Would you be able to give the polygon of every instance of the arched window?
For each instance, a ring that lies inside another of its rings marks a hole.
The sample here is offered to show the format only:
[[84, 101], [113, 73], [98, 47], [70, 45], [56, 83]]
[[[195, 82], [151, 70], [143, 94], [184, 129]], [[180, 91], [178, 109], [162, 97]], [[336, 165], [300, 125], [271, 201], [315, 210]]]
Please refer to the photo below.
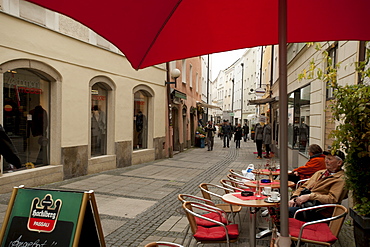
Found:
[[135, 150], [140, 149], [144, 149], [148, 148], [148, 97], [146, 92], [142, 90], [140, 90], [134, 93], [134, 119], [133, 142], [133, 149]]
[[111, 126], [112, 122], [111, 118], [110, 107], [113, 103], [113, 99], [114, 97], [112, 93], [115, 87], [114, 83], [109, 78], [102, 76], [97, 76], [91, 80], [90, 84], [91, 88], [91, 103], [90, 107], [91, 111], [90, 122], [91, 130], [90, 135], [91, 157], [94, 157], [108, 154], [112, 152], [112, 143], [107, 143], [108, 137], [113, 138], [113, 127]]
[[50, 106], [50, 80], [44, 73], [30, 68], [20, 68], [9, 70], [3, 74], [3, 126], [6, 133], [14, 144], [21, 162], [21, 164], [11, 164], [4, 160], [3, 172], [10, 171], [16, 167], [13, 166], [29, 166], [33, 167], [37, 165], [45, 165], [49, 164], [49, 136], [50, 132], [49, 128]]

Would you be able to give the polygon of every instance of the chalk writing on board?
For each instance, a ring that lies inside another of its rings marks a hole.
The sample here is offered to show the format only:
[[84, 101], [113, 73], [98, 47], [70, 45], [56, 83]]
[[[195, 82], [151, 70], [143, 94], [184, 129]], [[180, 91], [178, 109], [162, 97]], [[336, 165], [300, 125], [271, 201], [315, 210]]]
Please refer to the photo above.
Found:
[[22, 235], [21, 235], [15, 240], [10, 242], [8, 246], [11, 247], [27, 246], [38, 247], [50, 247], [57, 246], [57, 242], [53, 241], [50, 245], [47, 243], [49, 241], [45, 240], [42, 244], [40, 239], [38, 239], [34, 241], [22, 241]]

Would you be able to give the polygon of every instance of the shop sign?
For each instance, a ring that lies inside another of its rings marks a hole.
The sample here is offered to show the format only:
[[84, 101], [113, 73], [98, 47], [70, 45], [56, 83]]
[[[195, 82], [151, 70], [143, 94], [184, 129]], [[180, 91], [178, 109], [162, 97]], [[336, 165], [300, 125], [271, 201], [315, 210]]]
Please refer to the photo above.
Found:
[[54, 247], [63, 246], [67, 247], [78, 246], [96, 246], [105, 247], [104, 239], [94, 194], [92, 191], [87, 192], [52, 190], [35, 189], [20, 187], [15, 187], [13, 191], [8, 207], [10, 210], [7, 211], [0, 236], [0, 243], [1, 247], [15, 246], [44, 247]]
[[107, 100], [106, 99], [106, 96], [93, 95], [92, 98], [92, 100], [103, 101]]
[[34, 77], [16, 74], [14, 74], [10, 75], [9, 73], [5, 73], [4, 76], [4, 86], [9, 88], [14, 87], [18, 87], [18, 88], [22, 87], [25, 88], [40, 89], [40, 80], [38, 77]]

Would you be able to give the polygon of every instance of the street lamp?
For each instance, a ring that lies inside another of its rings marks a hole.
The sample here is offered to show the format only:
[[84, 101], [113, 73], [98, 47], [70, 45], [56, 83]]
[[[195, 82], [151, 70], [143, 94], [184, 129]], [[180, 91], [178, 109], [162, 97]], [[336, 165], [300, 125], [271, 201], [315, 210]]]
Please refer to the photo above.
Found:
[[[171, 159], [173, 156], [173, 148], [172, 129], [172, 116], [171, 95], [170, 84], [175, 84], [175, 88], [176, 86], [176, 81], [178, 77], [179, 77], [181, 73], [179, 69], [176, 68], [171, 71], [170, 76], [168, 72], [167, 75], [167, 81], [165, 81], [165, 85], [167, 85], [167, 93], [168, 113], [168, 154]], [[169, 71], [169, 68], [170, 66], [168, 62], [166, 64], [167, 71]], [[174, 80], [174, 82], [171, 82], [169, 77], [171, 76]]]
[[232, 105], [232, 114], [231, 118], [232, 116], [232, 120], [231, 122], [233, 126], [234, 124], [234, 114], [233, 116], [234, 112], [234, 77], [232, 80], [232, 103], [231, 101]]
[[242, 70], [241, 89], [241, 124], [244, 125], [243, 118], [243, 103], [244, 105], [243, 98], [244, 94], [243, 87], [243, 83], [244, 85], [243, 80], [244, 64], [245, 63], [241, 63]]
[[175, 88], [177, 86], [176, 83], [177, 78], [179, 77], [181, 73], [179, 69], [176, 68], [172, 70], [170, 74], [172, 76], [170, 77], [174, 79], [174, 81], [173, 82], [169, 81], [167, 81], [166, 80], [165, 85], [168, 84], [175, 84]]

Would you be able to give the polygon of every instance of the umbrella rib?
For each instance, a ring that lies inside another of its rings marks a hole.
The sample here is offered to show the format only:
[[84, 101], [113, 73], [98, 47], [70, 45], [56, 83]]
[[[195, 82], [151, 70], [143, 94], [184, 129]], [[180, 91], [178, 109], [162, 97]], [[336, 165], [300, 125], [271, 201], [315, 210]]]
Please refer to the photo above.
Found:
[[167, 23], [174, 13], [182, 1], [183, 0], [179, 0], [165, 20], [160, 28], [157, 33], [155, 37], [148, 48], [141, 60], [138, 66], [138, 68], [140, 68], [144, 60], [151, 49], [156, 41], [159, 35], [162, 31]]

